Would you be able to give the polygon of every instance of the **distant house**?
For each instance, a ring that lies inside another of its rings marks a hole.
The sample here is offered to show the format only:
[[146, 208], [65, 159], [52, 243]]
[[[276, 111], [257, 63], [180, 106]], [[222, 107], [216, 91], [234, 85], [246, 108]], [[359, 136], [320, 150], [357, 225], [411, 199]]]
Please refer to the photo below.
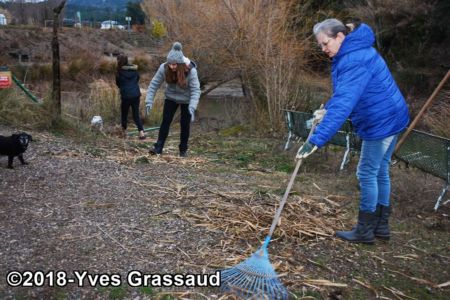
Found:
[[[11, 23], [12, 17], [9, 11], [5, 9], [0, 8], [0, 26], [3, 25], [7, 25]], [[1, 3], [1, 0], [0, 1]]]
[[7, 25], [7, 20], [5, 15], [4, 14], [0, 14], [0, 25]]
[[113, 20], [106, 20], [101, 23], [101, 29], [119, 29], [123, 30], [126, 28], [122, 25], [118, 24], [118, 22]]

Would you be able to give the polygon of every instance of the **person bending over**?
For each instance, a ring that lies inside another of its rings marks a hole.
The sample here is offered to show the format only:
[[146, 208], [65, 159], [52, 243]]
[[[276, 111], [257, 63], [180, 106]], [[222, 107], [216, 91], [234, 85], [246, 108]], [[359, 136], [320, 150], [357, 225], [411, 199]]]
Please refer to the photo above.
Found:
[[168, 135], [170, 126], [177, 108], [180, 107], [181, 113], [180, 124], [181, 128], [179, 150], [179, 155], [183, 157], [187, 156], [188, 143], [190, 132], [190, 122], [194, 120], [194, 114], [198, 104], [201, 92], [197, 73], [196, 64], [188, 59], [183, 55], [181, 43], [175, 42], [167, 56], [167, 62], [160, 65], [149, 85], [146, 100], [146, 106], [147, 114], [151, 110], [156, 92], [164, 82], [166, 82], [164, 108], [163, 109], [163, 118], [159, 132], [158, 139], [153, 148], [148, 151], [153, 155], [162, 153], [166, 139]]
[[326, 104], [324, 110], [315, 112], [315, 116], [320, 122], [310, 139], [298, 151], [297, 158], [304, 158], [326, 144], [336, 133], [349, 117], [357, 134], [362, 140], [362, 146], [357, 171], [360, 188], [360, 204], [357, 224], [349, 231], [337, 231], [336, 236], [349, 242], [366, 243], [373, 244], [375, 237], [388, 240], [390, 236], [388, 221], [390, 213], [390, 182], [389, 171], [391, 157], [394, 151], [398, 136], [406, 127], [409, 122], [409, 114], [407, 105], [384, 60], [372, 46], [375, 40], [375, 36], [371, 28], [366, 24], [362, 23], [358, 26], [346, 26], [340, 21], [336, 19], [328, 19], [315, 25], [313, 31], [321, 49], [332, 59], [332, 72], [333, 94]]

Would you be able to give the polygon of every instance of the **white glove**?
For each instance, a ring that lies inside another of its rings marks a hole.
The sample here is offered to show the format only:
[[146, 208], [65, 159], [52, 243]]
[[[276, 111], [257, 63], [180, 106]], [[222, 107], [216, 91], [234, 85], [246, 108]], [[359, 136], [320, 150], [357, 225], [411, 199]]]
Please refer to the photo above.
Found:
[[313, 117], [314, 115], [314, 120], [315, 120], [317, 124], [321, 122], [327, 111], [325, 110], [327, 109], [319, 109], [315, 111], [314, 110]]
[[191, 116], [191, 122], [194, 122], [195, 118], [195, 109], [193, 107], [189, 107], [188, 109]]
[[151, 110], [152, 106], [151, 104], [147, 104], [146, 107], [145, 117], [146, 116], [148, 116]]

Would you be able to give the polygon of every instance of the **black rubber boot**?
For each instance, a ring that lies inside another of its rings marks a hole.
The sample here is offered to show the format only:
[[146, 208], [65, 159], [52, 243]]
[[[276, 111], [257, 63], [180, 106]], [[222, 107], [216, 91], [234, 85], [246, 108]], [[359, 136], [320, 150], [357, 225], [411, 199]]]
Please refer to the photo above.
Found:
[[188, 155], [187, 156], [187, 151], [180, 151], [179, 154], [180, 157], [187, 157]]
[[374, 230], [374, 236], [377, 238], [384, 240], [389, 240], [390, 238], [389, 219], [391, 211], [390, 206], [386, 206], [380, 205], [378, 203], [377, 207], [378, 217], [378, 221], [376, 226]]
[[156, 142], [154, 145], [154, 148], [150, 149], [149, 150], [149, 154], [152, 155], [162, 154], [162, 151], [163, 147], [161, 143], [160, 142]]
[[349, 242], [357, 243], [374, 244], [375, 240], [374, 233], [373, 231], [376, 226], [378, 222], [378, 217], [375, 212], [373, 213], [364, 212], [360, 211], [358, 217], [358, 221], [356, 226], [350, 231], [337, 231], [336, 236], [340, 238]]

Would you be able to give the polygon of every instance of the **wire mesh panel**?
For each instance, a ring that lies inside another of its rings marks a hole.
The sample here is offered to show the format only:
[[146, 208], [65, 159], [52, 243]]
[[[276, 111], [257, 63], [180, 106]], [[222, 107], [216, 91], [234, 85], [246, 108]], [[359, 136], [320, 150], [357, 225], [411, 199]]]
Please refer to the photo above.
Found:
[[396, 153], [396, 156], [400, 159], [424, 171], [447, 181], [449, 180], [449, 154], [450, 140], [419, 131], [415, 130], [412, 130], [401, 147]]
[[[450, 178], [450, 139], [444, 138], [416, 130], [412, 130], [400, 148], [395, 154], [396, 157], [425, 172], [445, 180], [446, 184], [439, 197], [435, 206], [435, 211], [438, 207], [448, 189]], [[328, 143], [342, 146], [346, 148], [340, 169], [342, 170], [348, 162], [348, 152], [361, 150], [362, 141], [354, 132], [350, 121], [346, 121], [334, 137]], [[289, 134], [288, 141], [285, 148], [286, 150], [290, 139], [294, 135], [306, 139], [309, 132], [308, 122], [314, 115], [302, 112], [285, 110], [284, 113], [287, 126], [289, 130]]]
[[294, 111], [284, 110], [283, 112], [285, 116], [286, 125], [287, 125], [289, 131], [299, 137], [304, 138], [304, 139], [308, 137], [309, 131], [307, 124], [307, 121], [311, 119], [314, 116], [310, 113], [309, 113]]
[[[313, 118], [313, 114], [309, 113], [296, 111], [284, 110], [285, 120], [289, 131], [299, 137], [306, 139], [309, 133], [310, 125], [309, 127], [307, 121]], [[359, 138], [355, 135], [352, 129], [351, 121], [346, 121], [336, 134], [328, 143], [345, 147], [349, 146], [353, 150], [360, 150], [361, 146], [361, 142]]]

